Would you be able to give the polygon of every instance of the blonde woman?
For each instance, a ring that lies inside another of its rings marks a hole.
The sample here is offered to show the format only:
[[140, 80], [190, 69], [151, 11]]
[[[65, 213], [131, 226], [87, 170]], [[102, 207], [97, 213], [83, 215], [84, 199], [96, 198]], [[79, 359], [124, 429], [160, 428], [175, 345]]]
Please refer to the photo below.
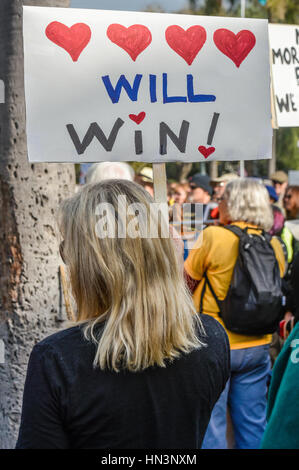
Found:
[[[227, 448], [226, 435], [226, 413], [228, 405], [232, 420], [236, 448], [259, 448], [266, 423], [266, 396], [271, 364], [270, 366], [269, 348], [272, 338], [272, 334], [255, 336], [234, 333], [227, 330], [231, 352], [231, 376], [225, 389], [215, 407], [204, 439], [203, 448]], [[235, 264], [237, 260], [239, 247], [239, 238], [229, 230], [219, 226], [210, 226], [204, 230], [201, 245], [195, 245], [185, 263], [185, 276], [193, 296], [195, 307], [199, 312], [202, 303], [202, 311], [215, 319], [224, 326], [219, 310], [218, 303], [210, 288], [203, 291], [205, 283], [205, 273], [216, 296], [221, 301], [226, 297], [232, 278]], [[248, 229], [249, 234], [262, 235], [262, 229], [269, 231], [273, 223], [273, 215], [267, 191], [263, 184], [258, 180], [251, 178], [241, 178], [227, 184], [219, 205], [220, 221], [222, 225], [232, 224], [242, 229]], [[280, 276], [283, 277], [285, 270], [285, 257], [280, 241], [272, 237], [271, 244], [279, 266]]]
[[68, 269], [73, 294], [77, 307], [77, 325], [48, 337], [34, 347], [30, 357], [24, 393], [22, 417], [17, 448], [81, 448], [107, 449], [200, 448], [212, 409], [224, 387], [229, 375], [229, 348], [227, 336], [221, 325], [209, 316], [203, 315], [201, 319], [197, 315], [189, 292], [184, 283], [182, 264], [172, 239], [164, 235], [164, 228], [149, 193], [136, 183], [123, 180], [109, 180], [87, 186], [60, 207], [59, 225], [63, 239], [61, 254]]

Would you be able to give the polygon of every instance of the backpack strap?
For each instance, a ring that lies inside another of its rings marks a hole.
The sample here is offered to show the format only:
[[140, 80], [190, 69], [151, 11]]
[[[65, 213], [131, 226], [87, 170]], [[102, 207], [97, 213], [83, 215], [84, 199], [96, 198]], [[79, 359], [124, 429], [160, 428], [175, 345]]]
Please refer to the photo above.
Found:
[[252, 238], [253, 234], [249, 234], [248, 231], [249, 229], [256, 230], [262, 232], [258, 235], [254, 235], [255, 236], [259, 236], [270, 244], [272, 237], [269, 233], [265, 232], [265, 230], [261, 228], [254, 227], [248, 226], [243, 229], [237, 226], [233, 225], [227, 225], [222, 227], [232, 232], [236, 235], [242, 240], [244, 241], [248, 241], [248, 237]]
[[200, 305], [200, 314], [203, 313], [203, 299], [205, 294], [206, 288], [206, 286], [207, 284], [217, 304], [219, 311], [219, 316], [221, 316], [221, 309], [220, 302], [210, 282], [206, 272], [205, 271], [204, 276], [205, 280], [201, 294]]
[[288, 256], [288, 252], [287, 247], [283, 240], [278, 236], [275, 235], [271, 238], [277, 239], [280, 244], [280, 247], [281, 245], [284, 256], [285, 264], [285, 268], [283, 277], [285, 276], [288, 270], [289, 265]]
[[[206, 271], [204, 274], [204, 279], [205, 279], [202, 290], [201, 295], [200, 301], [200, 305], [199, 314], [203, 313], [203, 299], [205, 294], [206, 288], [207, 284], [217, 304], [219, 312], [220, 317], [221, 316], [221, 312], [219, 300], [215, 293], [214, 289], [213, 289], [209, 280]], [[240, 238], [245, 236], [248, 234], [245, 234], [243, 230], [236, 226], [227, 225], [222, 227], [225, 228], [234, 233]]]
[[[251, 227], [249, 226], [242, 229], [239, 227], [235, 225], [226, 225], [222, 227], [232, 232], [240, 238], [243, 238], [248, 236], [249, 234], [247, 233], [248, 229], [252, 229], [257, 230], [257, 228], [255, 227]], [[261, 228], [260, 230], [263, 232], [263, 231]]]
[[[206, 288], [206, 277], [205, 279], [202, 290], [201, 294], [200, 303], [199, 313], [202, 314], [203, 312], [203, 299], [205, 294]], [[205, 274], [204, 272], [204, 276], [205, 278]]]
[[235, 225], [226, 225], [222, 227], [232, 232], [240, 238], [244, 238], [244, 234], [246, 236], [250, 236], [252, 235], [248, 233], [248, 230], [251, 229], [257, 231], [257, 230], [261, 232], [260, 236], [264, 237], [266, 240], [270, 242], [272, 237], [270, 234], [265, 232], [264, 229], [250, 226], [248, 226], [243, 229]]

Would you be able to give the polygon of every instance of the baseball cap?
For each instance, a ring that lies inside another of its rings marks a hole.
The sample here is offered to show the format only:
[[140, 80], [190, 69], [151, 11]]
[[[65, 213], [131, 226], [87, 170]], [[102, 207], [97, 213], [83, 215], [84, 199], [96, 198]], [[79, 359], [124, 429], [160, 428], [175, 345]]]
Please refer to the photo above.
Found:
[[212, 179], [211, 182], [212, 183], [218, 183], [223, 182], [227, 183], [235, 179], [239, 178], [239, 176], [235, 173], [224, 173], [224, 174], [218, 177]]
[[275, 181], [279, 183], [283, 183], [288, 181], [288, 175], [283, 171], [276, 171], [275, 173], [271, 174], [271, 176], [270, 177], [272, 181]]
[[152, 183], [153, 183], [153, 171], [151, 167], [144, 167], [139, 173], [140, 179], [145, 182]]
[[213, 190], [210, 184], [210, 178], [208, 175], [204, 175], [200, 173], [196, 173], [196, 174], [189, 178], [189, 183], [190, 187], [196, 188], [199, 187], [201, 188], [209, 194], [212, 195]]

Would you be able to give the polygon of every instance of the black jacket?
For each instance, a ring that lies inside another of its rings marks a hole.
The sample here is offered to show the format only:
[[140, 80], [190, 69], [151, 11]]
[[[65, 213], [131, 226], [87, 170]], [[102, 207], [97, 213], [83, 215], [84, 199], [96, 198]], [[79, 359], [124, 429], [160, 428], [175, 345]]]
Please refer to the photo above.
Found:
[[92, 365], [95, 353], [95, 346], [83, 338], [79, 325], [50, 336], [36, 345], [30, 356], [24, 392], [21, 424], [16, 448], [73, 449], [193, 449], [200, 448], [213, 406], [224, 388], [230, 372], [230, 358], [228, 338], [222, 326], [210, 316], [201, 315], [207, 336], [202, 338], [206, 346], [176, 360], [165, 368], [151, 367], [142, 372], [136, 373], [125, 371], [119, 373], [94, 369]]

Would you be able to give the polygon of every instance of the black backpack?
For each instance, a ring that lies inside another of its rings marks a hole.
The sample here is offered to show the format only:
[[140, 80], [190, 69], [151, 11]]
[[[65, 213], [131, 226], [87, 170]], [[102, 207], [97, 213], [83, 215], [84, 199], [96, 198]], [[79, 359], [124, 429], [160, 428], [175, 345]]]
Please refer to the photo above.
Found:
[[202, 311], [202, 302], [206, 287], [208, 285], [217, 303], [219, 310], [219, 314], [228, 330], [239, 334], [250, 335], [261, 335], [274, 333], [278, 326], [281, 319], [282, 305], [282, 286], [278, 263], [273, 249], [270, 243], [272, 237], [262, 230], [260, 235], [247, 234], [247, 229], [252, 227], [247, 227], [243, 230], [236, 226], [231, 225], [224, 227], [239, 237], [239, 254], [234, 269], [228, 293], [222, 302], [218, 299], [205, 272], [205, 282], [202, 290], [200, 311]]

